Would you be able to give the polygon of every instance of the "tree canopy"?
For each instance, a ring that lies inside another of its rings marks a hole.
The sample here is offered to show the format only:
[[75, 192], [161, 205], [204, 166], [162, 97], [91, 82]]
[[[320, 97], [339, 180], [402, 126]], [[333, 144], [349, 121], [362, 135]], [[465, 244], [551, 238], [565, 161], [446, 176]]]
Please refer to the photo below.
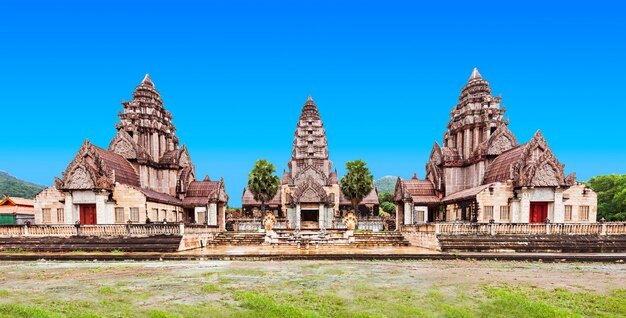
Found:
[[604, 218], [608, 221], [622, 221], [626, 220], [626, 175], [619, 175], [613, 174], [611, 175], [602, 175], [591, 178], [586, 184], [597, 193], [598, 205], [598, 220]]
[[261, 210], [265, 213], [265, 203], [270, 202], [276, 194], [280, 185], [280, 180], [278, 176], [273, 175], [276, 170], [273, 164], [264, 159], [256, 160], [254, 167], [248, 175], [248, 188], [256, 201], [261, 202]]
[[355, 213], [359, 204], [363, 199], [366, 196], [373, 190], [373, 177], [370, 171], [366, 166], [366, 162], [359, 160], [346, 162], [347, 173], [341, 178], [340, 187], [343, 194], [351, 203]]

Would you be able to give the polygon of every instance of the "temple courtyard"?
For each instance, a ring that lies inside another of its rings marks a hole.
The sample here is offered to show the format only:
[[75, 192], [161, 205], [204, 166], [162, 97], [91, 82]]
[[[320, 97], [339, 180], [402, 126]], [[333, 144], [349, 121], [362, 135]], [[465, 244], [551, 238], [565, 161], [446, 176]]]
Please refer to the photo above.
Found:
[[0, 317], [231, 317], [402, 317], [413, 316], [436, 317], [622, 317], [626, 315], [626, 266], [621, 263], [565, 263], [466, 261], [457, 260], [431, 261], [287, 261], [283, 262], [239, 261], [121, 262], [0, 262]]

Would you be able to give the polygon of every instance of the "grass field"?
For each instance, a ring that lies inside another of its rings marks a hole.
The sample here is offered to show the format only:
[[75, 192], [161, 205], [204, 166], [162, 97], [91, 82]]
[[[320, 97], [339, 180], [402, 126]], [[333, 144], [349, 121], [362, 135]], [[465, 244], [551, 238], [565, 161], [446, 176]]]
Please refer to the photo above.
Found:
[[0, 263], [0, 317], [282, 317], [542, 317], [626, 317], [626, 266], [621, 264], [553, 264], [514, 262], [431, 261], [409, 262], [357, 261], [331, 262], [314, 261], [266, 262], [189, 262], [104, 263], [100, 262], [29, 262]]

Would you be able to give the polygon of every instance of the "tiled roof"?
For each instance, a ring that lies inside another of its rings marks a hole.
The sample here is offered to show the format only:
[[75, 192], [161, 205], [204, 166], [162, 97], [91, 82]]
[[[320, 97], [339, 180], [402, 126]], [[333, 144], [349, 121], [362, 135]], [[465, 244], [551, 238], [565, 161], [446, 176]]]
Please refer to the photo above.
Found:
[[185, 196], [192, 197], [204, 197], [208, 198], [211, 194], [213, 192], [217, 190], [219, 186], [219, 181], [192, 181], [189, 185]]
[[[244, 191], [242, 198], [242, 205], [260, 205], [260, 202], [254, 200], [253, 194], [246, 188]], [[282, 190], [280, 187], [273, 199], [269, 202], [266, 202], [266, 205], [281, 205], [281, 194]]]
[[511, 166], [520, 160], [524, 150], [526, 144], [523, 144], [500, 154], [490, 165], [487, 172], [483, 183], [504, 182], [512, 178], [511, 173]]
[[464, 200], [473, 198], [479, 193], [490, 186], [492, 185], [490, 184], [484, 184], [486, 185], [482, 185], [453, 193], [443, 198], [442, 202], [445, 203], [450, 203]]
[[120, 183], [129, 185], [137, 187], [140, 187], [139, 177], [129, 161], [120, 155], [115, 153], [96, 146], [94, 146], [99, 156], [102, 160], [104, 165], [107, 172], [115, 171], [115, 181]]
[[181, 205], [182, 201], [181, 200], [170, 195], [145, 188], [139, 188], [139, 191], [146, 196], [147, 200], [153, 202], [169, 204], [176, 205]]
[[34, 206], [34, 200], [16, 197], [14, 197], [6, 196], [4, 199], [0, 200], [0, 205], [15, 205], [30, 206]]
[[407, 180], [401, 180], [404, 189], [406, 189], [410, 196], [414, 204], [428, 204], [439, 203], [440, 201], [439, 197], [437, 196], [433, 185], [431, 181], [427, 180], [420, 180], [415, 177], [415, 178]]
[[208, 175], [204, 181], [192, 181], [189, 185], [186, 194], [186, 196], [183, 200], [183, 206], [187, 207], [204, 206], [208, 204], [210, 195], [219, 188], [220, 181], [209, 181]]
[[[376, 188], [373, 188], [369, 194], [364, 198], [360, 204], [369, 204], [378, 205], [379, 203], [377, 192]], [[340, 192], [340, 204], [343, 205], [351, 205], [351, 201], [346, 198], [345, 197], [341, 191]]]

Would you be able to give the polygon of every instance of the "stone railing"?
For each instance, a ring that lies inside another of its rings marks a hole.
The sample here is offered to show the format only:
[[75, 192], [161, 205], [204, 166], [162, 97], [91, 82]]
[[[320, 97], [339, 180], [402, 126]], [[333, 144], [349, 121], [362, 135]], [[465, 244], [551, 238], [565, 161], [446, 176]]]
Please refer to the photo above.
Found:
[[626, 234], [626, 223], [622, 222], [614, 222], [612, 223], [590, 223], [586, 224], [580, 223], [434, 223], [410, 225], [402, 226], [402, 231], [407, 232], [412, 232], [429, 233], [445, 235], [508, 235], [512, 234], [529, 235], [537, 234], [560, 235], [613, 235]]
[[216, 233], [220, 232], [219, 227], [214, 225], [191, 224], [185, 224], [184, 226], [183, 233], [186, 234], [201, 234]]
[[[232, 218], [227, 221], [227, 227], [229, 230], [245, 232], [255, 232], [263, 228], [262, 223], [262, 219], [258, 218]], [[395, 219], [391, 218], [387, 219], [379, 218], [359, 218], [357, 221], [357, 230], [381, 231], [386, 230], [385, 225], [385, 221], [386, 219], [388, 224], [395, 224]], [[291, 229], [291, 226], [286, 218], [278, 218], [276, 223], [273, 227], [273, 229]], [[331, 229], [346, 229], [346, 225], [342, 223], [341, 219], [336, 219], [332, 221]]]
[[188, 232], [200, 234], [205, 233], [218, 232], [217, 227], [213, 228], [202, 225], [186, 225], [181, 223], [179, 224], [114, 224], [80, 225], [65, 224], [53, 225], [0, 225], [0, 236], [98, 236], [143, 236], [166, 235], [181, 235]]

